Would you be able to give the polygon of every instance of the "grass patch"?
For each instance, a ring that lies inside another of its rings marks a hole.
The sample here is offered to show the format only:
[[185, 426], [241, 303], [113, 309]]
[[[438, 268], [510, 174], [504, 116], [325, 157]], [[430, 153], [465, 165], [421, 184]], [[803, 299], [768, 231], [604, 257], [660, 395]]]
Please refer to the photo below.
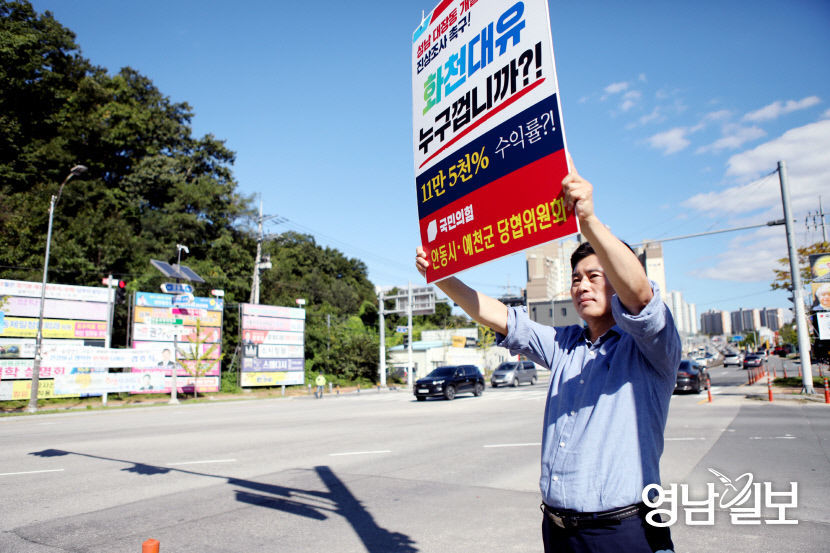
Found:
[[[803, 379], [800, 377], [795, 376], [795, 377], [779, 378], [773, 379], [773, 385], [781, 387], [786, 387], [801, 388], [803, 385]], [[824, 387], [824, 379], [818, 376], [813, 376], [813, 387], [823, 389]]]

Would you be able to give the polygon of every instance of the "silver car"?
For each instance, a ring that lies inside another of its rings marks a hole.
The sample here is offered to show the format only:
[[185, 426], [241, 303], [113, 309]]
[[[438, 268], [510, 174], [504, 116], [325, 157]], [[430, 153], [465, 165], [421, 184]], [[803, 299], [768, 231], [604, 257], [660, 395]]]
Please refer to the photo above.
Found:
[[743, 362], [743, 355], [739, 353], [733, 352], [727, 352], [724, 357], [723, 362], [723, 366], [725, 367], [729, 365], [733, 365], [742, 366]]
[[491, 377], [491, 385], [494, 389], [501, 385], [511, 385], [515, 387], [524, 382], [528, 382], [533, 386], [537, 381], [537, 375], [536, 368], [533, 362], [529, 361], [520, 361], [518, 362], [504, 362], [495, 370]]

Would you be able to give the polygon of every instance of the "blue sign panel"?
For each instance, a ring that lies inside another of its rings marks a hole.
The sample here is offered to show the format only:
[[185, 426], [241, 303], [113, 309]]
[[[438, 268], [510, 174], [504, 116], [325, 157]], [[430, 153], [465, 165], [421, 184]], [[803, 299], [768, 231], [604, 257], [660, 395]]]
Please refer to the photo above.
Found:
[[[136, 305], [139, 306], [169, 308], [174, 306], [173, 300], [174, 296], [165, 294], [136, 292]], [[219, 311], [223, 310], [223, 298], [209, 297], [193, 297], [192, 303], [182, 304], [175, 304], [178, 307]]]
[[191, 285], [184, 283], [163, 283], [161, 286], [162, 292], [169, 294], [193, 294], [193, 289]]

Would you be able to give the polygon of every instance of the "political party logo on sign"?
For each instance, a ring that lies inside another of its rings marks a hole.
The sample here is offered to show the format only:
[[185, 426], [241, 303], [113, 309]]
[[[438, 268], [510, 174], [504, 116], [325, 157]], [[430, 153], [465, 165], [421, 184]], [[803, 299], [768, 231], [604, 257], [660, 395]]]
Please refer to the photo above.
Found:
[[560, 183], [568, 171], [546, 1], [457, 0], [441, 2], [413, 34], [412, 65], [413, 91], [413, 145], [421, 241], [432, 262], [426, 278], [430, 283], [463, 270], [578, 231], [576, 218], [566, 210]]

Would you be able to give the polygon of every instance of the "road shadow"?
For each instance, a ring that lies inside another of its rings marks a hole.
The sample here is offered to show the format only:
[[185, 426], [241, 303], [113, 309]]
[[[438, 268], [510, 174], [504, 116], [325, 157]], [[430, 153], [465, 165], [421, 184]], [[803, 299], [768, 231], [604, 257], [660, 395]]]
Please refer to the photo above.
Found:
[[55, 457], [71, 455], [106, 461], [129, 464], [122, 471], [145, 476], [152, 476], [174, 472], [223, 480], [229, 485], [241, 488], [234, 490], [236, 501], [250, 505], [274, 509], [295, 516], [299, 516], [322, 522], [332, 515], [342, 516], [350, 525], [369, 553], [418, 553], [414, 540], [405, 534], [390, 531], [380, 526], [369, 511], [329, 466], [316, 466], [313, 470], [326, 490], [303, 489], [182, 469], [152, 465], [114, 458], [56, 449], [47, 449], [29, 454], [38, 457]]

